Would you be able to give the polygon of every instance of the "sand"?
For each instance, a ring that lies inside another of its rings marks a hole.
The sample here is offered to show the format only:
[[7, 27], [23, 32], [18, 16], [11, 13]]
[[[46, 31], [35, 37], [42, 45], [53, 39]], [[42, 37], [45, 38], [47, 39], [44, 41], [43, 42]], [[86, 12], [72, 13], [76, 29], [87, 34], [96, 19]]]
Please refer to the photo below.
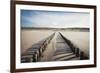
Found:
[[[22, 30], [21, 33], [21, 53], [24, 53], [26, 50], [27, 49], [29, 48], [34, 44], [43, 39], [44, 39], [56, 31], [48, 30]], [[70, 39], [75, 45], [75, 46], [79, 47], [79, 49], [83, 51], [85, 54], [85, 55], [89, 56], [89, 32], [87, 31], [88, 32], [84, 31], [85, 32], [81, 31], [69, 31], [65, 30], [67, 31], [58, 31], [60, 32], [68, 39]]]

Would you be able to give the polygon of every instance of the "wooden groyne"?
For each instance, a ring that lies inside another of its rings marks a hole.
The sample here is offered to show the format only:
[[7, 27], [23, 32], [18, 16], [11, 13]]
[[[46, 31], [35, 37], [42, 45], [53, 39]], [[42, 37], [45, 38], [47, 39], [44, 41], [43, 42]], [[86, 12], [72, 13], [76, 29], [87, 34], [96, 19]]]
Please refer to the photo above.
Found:
[[80, 57], [80, 60], [87, 59], [87, 57], [85, 56], [83, 51], [82, 51], [76, 46], [68, 39], [63, 35], [59, 32], [60, 34], [69, 46], [73, 53], [76, 54], [77, 57]]
[[[81, 60], [88, 59], [84, 54], [84, 52], [80, 50], [81, 49], [76, 46], [75, 45], [75, 44], [61, 33], [59, 32], [58, 32], [51, 34], [51, 35], [35, 44], [34, 44], [28, 49], [27, 49], [25, 53], [21, 55], [21, 63], [34, 62], [42, 62], [46, 60], [47, 61], [60, 61], [75, 60]], [[55, 47], [51, 47], [47, 48], [49, 47], [46, 47], [52, 43]], [[48, 55], [50, 56], [45, 56]], [[45, 54], [44, 52], [45, 50]], [[53, 51], [50, 51], [51, 50]], [[53, 55], [50, 55], [51, 54]]]
[[51, 41], [55, 34], [54, 32], [53, 34], [41, 41], [40, 41], [37, 43], [33, 45], [27, 50], [26, 51], [25, 53], [21, 55], [21, 62], [23, 63], [26, 62], [24, 63], [29, 62], [37, 62], [42, 55], [42, 54], [45, 50], [47, 46]]

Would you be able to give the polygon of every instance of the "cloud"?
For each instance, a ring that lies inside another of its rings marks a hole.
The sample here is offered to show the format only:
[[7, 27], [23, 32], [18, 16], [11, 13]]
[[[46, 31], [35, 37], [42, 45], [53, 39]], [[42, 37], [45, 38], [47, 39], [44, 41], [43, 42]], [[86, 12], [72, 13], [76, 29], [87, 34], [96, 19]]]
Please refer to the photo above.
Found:
[[[25, 10], [24, 11], [24, 12], [22, 10], [21, 21], [22, 28], [23, 27], [29, 27], [27, 26], [32, 27], [51, 27], [60, 28], [75, 27], [89, 27], [90, 21], [90, 14], [88, 13], [84, 13], [70, 12], [61, 12], [47, 11], [41, 11], [29, 10], [31, 11]], [[26, 15], [25, 13], [24, 13], [25, 11], [27, 11]]]

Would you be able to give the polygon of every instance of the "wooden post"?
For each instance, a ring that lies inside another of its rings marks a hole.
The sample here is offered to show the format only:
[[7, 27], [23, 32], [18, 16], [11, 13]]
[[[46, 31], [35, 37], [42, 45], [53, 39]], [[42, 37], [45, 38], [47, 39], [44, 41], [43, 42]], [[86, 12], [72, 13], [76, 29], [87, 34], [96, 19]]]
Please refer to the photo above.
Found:
[[32, 62], [36, 62], [38, 58], [37, 55], [38, 54], [34, 54], [32, 58]]
[[34, 56], [30, 55], [25, 55], [21, 57], [21, 62], [24, 63], [29, 62], [33, 62], [33, 58], [32, 57]]
[[79, 57], [79, 48], [75, 48], [75, 52], [77, 57]]
[[75, 55], [75, 49], [77, 48], [73, 47], [72, 46], [72, 50]]
[[80, 60], [83, 60], [84, 58], [84, 52], [80, 52]]

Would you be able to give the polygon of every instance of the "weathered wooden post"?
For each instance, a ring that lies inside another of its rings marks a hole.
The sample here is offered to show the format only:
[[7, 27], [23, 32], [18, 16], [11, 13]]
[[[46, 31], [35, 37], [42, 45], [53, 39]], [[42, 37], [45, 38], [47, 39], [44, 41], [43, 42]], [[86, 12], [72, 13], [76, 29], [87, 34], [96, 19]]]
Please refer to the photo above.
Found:
[[84, 58], [84, 52], [81, 51], [80, 54], [80, 60], [83, 60]]
[[75, 55], [75, 49], [77, 48], [73, 47], [72, 46], [72, 50]]
[[[29, 62], [33, 62], [33, 58], [35, 60], [35, 57], [32, 56], [34, 55], [28, 54], [25, 55], [21, 57], [21, 62], [24, 63]], [[35, 62], [36, 61], [34, 61], [34, 62]]]
[[45, 49], [45, 45], [44, 43], [42, 50], [43, 48], [43, 52]]
[[77, 57], [79, 57], [79, 48], [75, 48], [75, 52]]
[[33, 54], [32, 61], [33, 62], [37, 62], [38, 58], [37, 54]]

